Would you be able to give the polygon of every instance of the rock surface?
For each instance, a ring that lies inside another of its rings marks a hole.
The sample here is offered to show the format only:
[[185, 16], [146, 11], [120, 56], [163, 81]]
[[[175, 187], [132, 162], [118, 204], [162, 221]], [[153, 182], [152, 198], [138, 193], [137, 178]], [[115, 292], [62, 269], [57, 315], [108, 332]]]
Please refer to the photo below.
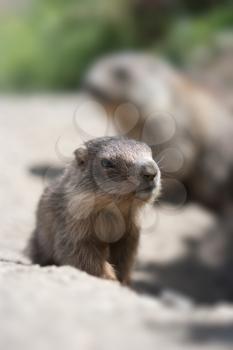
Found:
[[[48, 178], [62, 165], [80, 140], [73, 123], [73, 116], [79, 101], [75, 96], [45, 97], [41, 96], [27, 97], [0, 97], [0, 144], [1, 150], [0, 165], [1, 169], [0, 180], [0, 235], [0, 349], [14, 350], [47, 349], [116, 349], [120, 348], [132, 350], [143, 349], [206, 349], [233, 349], [233, 307], [225, 302], [221, 285], [213, 290], [215, 278], [211, 252], [199, 249], [189, 251], [190, 246], [197, 246], [214, 223], [213, 215], [196, 205], [187, 205], [179, 210], [164, 206], [144, 214], [144, 227], [138, 261], [134, 274], [134, 286], [140, 293], [119, 286], [118, 284], [98, 279], [69, 267], [54, 267], [42, 268], [31, 265], [29, 260], [22, 253], [34, 224], [34, 213], [38, 199]], [[200, 301], [216, 302], [210, 306], [199, 306]], [[199, 265], [193, 264], [198, 260]]]

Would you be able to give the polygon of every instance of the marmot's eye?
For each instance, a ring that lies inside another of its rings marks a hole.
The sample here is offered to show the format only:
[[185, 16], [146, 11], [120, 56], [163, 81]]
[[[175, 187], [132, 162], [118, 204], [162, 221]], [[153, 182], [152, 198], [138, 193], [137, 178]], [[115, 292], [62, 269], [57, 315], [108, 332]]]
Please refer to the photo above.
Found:
[[114, 165], [110, 160], [106, 159], [102, 159], [101, 162], [102, 167], [107, 168], [113, 168], [114, 166]]

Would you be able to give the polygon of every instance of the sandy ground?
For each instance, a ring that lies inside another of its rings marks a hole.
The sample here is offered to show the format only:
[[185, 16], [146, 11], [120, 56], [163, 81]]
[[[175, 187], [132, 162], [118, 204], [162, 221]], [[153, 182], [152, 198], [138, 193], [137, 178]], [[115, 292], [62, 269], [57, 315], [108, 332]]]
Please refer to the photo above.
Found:
[[[22, 253], [34, 225], [36, 204], [40, 195], [50, 176], [68, 160], [73, 150], [81, 140], [74, 122], [74, 114], [81, 101], [77, 96], [51, 96], [11, 97], [1, 96], [0, 101], [0, 145], [1, 149], [0, 166], [0, 211], [1, 215], [0, 232], [0, 349], [9, 349], [53, 348], [62, 349], [67, 346], [71, 349], [113, 349], [121, 347], [129, 349], [141, 349], [143, 345], [149, 349], [233, 349], [233, 309], [228, 302], [229, 298], [225, 284], [229, 282], [227, 278], [223, 284], [215, 262], [212, 258], [215, 251], [202, 245], [216, 221], [211, 213], [196, 204], [187, 204], [177, 208], [163, 205], [143, 214], [143, 230], [138, 260], [134, 273], [133, 286], [139, 293], [125, 289], [113, 283], [91, 277], [70, 267], [56, 268], [40, 268], [32, 265]], [[87, 121], [87, 132], [90, 126]]]

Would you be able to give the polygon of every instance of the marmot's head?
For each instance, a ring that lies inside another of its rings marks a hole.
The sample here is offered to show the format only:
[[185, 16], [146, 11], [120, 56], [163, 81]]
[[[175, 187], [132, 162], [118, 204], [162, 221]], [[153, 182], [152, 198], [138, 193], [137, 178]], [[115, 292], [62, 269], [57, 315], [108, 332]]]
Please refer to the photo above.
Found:
[[141, 142], [120, 137], [105, 137], [90, 140], [82, 147], [75, 151], [76, 161], [81, 172], [81, 176], [84, 180], [88, 179], [95, 183], [95, 187], [99, 194], [106, 194], [119, 197], [132, 195], [145, 200], [153, 199], [159, 194], [160, 186], [160, 171], [152, 156], [152, 152], [149, 146]]
[[99, 60], [91, 67], [86, 76], [83, 83], [83, 89], [91, 94], [105, 104], [117, 103], [117, 105], [123, 102], [129, 102], [139, 106], [156, 101], [156, 110], [167, 109], [170, 105], [172, 99], [173, 89], [172, 90], [173, 83], [176, 79], [176, 73], [170, 66], [158, 57], [152, 56], [138, 52], [124, 52], [107, 56]]

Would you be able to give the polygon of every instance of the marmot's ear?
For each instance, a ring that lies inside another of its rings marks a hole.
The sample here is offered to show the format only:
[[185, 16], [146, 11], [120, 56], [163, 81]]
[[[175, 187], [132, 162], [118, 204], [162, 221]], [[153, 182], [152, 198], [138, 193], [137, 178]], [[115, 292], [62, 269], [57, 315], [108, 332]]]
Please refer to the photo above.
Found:
[[74, 151], [75, 156], [77, 163], [79, 167], [85, 167], [85, 166], [87, 163], [88, 155], [88, 151], [86, 147], [84, 146], [82, 146], [80, 147]]

